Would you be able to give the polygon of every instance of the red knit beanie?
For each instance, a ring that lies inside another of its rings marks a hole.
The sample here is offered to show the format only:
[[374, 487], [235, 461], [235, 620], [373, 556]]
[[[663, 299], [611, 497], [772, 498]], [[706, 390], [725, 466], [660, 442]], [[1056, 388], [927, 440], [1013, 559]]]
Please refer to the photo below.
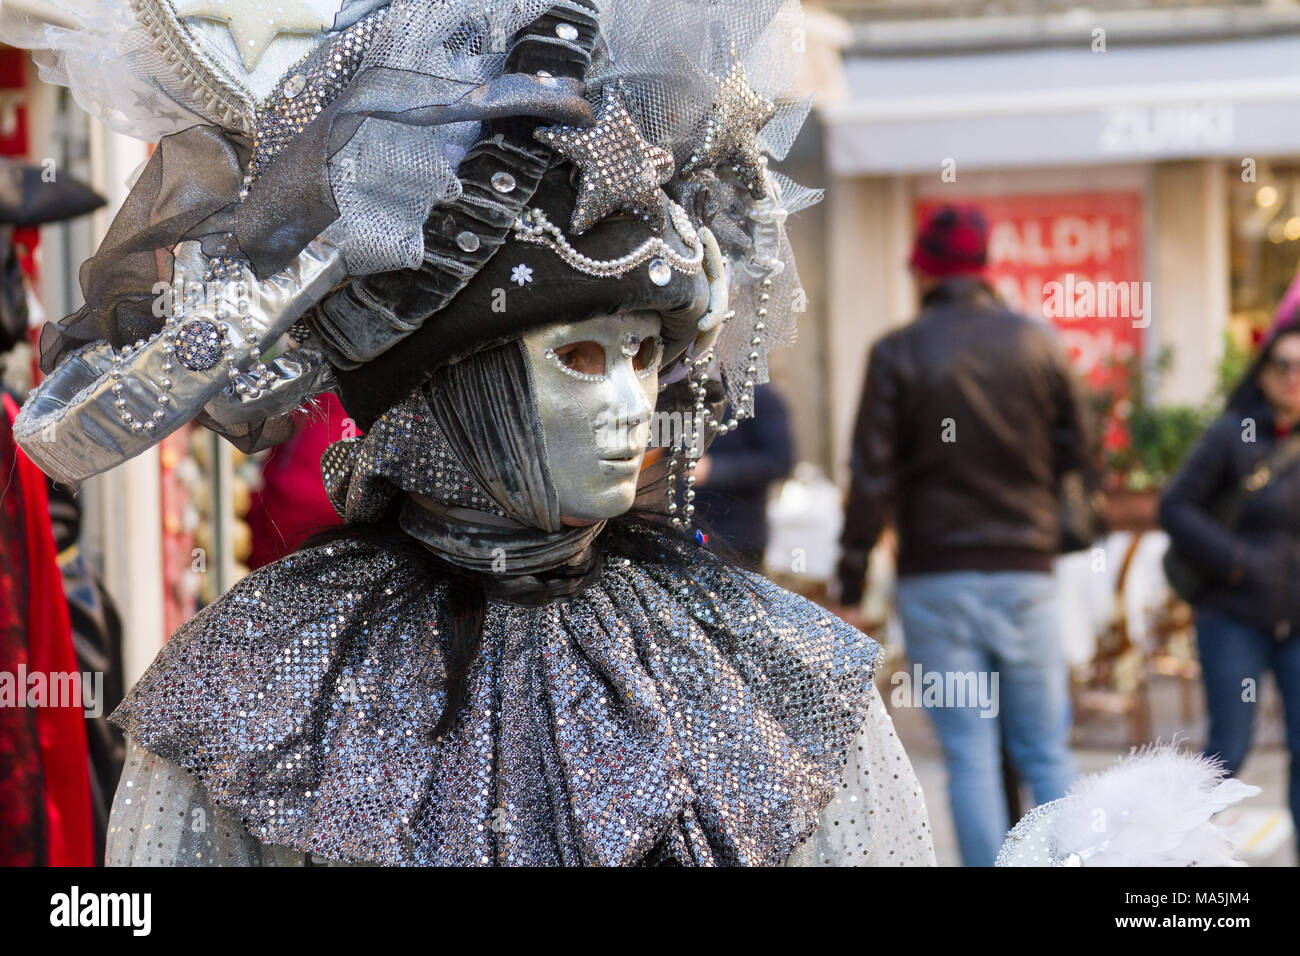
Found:
[[953, 275], [981, 273], [987, 265], [988, 245], [988, 224], [983, 214], [978, 208], [967, 206], [943, 206], [936, 210], [927, 220], [917, 236], [909, 264], [919, 272], [935, 278], [945, 278]]

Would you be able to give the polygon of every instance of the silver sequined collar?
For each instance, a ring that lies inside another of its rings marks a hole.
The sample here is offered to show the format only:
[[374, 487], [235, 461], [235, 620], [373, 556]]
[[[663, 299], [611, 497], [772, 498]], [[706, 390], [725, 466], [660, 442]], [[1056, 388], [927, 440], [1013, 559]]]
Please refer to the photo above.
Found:
[[312, 549], [258, 570], [178, 631], [112, 717], [135, 742], [193, 774], [216, 805], [231, 809], [259, 841], [342, 861], [405, 865], [613, 865], [664, 862], [702, 866], [778, 864], [817, 827], [818, 815], [836, 793], [852, 739], [865, 718], [878, 645], [823, 609], [759, 577], [729, 567], [704, 551], [678, 552], [667, 546], [656, 562], [611, 558], [588, 590], [571, 600], [534, 608], [489, 601], [462, 719], [441, 738], [431, 737], [444, 702], [442, 631], [451, 583], [431, 576], [419, 558], [355, 541]]

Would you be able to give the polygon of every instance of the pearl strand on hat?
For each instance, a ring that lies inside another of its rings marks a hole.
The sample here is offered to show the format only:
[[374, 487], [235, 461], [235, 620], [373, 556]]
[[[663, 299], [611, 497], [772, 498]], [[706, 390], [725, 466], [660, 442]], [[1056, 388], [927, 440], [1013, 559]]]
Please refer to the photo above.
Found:
[[552, 222], [541, 209], [533, 208], [528, 210], [516, 220], [513, 227], [516, 240], [550, 248], [563, 260], [577, 271], [600, 278], [621, 277], [651, 258], [666, 260], [669, 265], [685, 275], [696, 275], [702, 267], [704, 255], [703, 243], [684, 209], [670, 201], [670, 217], [674, 227], [691, 249], [691, 256], [682, 256], [660, 237], [651, 237], [626, 255], [606, 260], [598, 260], [587, 256], [572, 246], [563, 230]]

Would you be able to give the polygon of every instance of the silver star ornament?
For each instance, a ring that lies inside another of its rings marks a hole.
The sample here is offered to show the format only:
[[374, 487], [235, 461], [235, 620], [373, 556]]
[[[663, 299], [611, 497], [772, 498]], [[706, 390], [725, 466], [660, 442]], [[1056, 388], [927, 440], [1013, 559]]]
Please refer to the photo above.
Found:
[[615, 211], [628, 211], [645, 219], [657, 235], [663, 235], [666, 226], [660, 187], [672, 178], [675, 163], [672, 154], [646, 140], [615, 90], [607, 87], [593, 127], [566, 126], [537, 128], [535, 137], [575, 164], [580, 172], [578, 195], [570, 227], [573, 235], [580, 235]]
[[228, 25], [245, 69], [252, 71], [272, 41], [281, 33], [313, 35], [331, 30], [340, 8], [339, 0], [267, 0], [261, 3], [254, 0], [171, 0], [174, 12], [179, 19], [199, 18], [224, 22]]
[[749, 83], [742, 63], [736, 61], [725, 78], [719, 80], [719, 92], [705, 121], [702, 140], [683, 169], [683, 175], [727, 165], [733, 168], [740, 183], [758, 200], [766, 196], [765, 161], [758, 144], [758, 135], [777, 113], [775, 104], [757, 93]]

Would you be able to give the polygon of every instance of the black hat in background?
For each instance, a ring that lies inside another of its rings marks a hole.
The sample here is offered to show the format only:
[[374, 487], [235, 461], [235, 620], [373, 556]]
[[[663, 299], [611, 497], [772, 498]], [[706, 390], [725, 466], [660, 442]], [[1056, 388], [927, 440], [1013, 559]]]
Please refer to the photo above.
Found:
[[13, 244], [14, 227], [28, 227], [70, 219], [93, 211], [106, 204], [104, 199], [80, 181], [57, 174], [50, 179], [46, 167], [0, 157], [0, 352], [5, 352], [24, 339], [28, 320], [28, 310], [21, 260]]
[[0, 157], [0, 223], [16, 226], [33, 226], [67, 220], [92, 212], [105, 204], [105, 199], [84, 183], [55, 171], [52, 179], [48, 167]]

